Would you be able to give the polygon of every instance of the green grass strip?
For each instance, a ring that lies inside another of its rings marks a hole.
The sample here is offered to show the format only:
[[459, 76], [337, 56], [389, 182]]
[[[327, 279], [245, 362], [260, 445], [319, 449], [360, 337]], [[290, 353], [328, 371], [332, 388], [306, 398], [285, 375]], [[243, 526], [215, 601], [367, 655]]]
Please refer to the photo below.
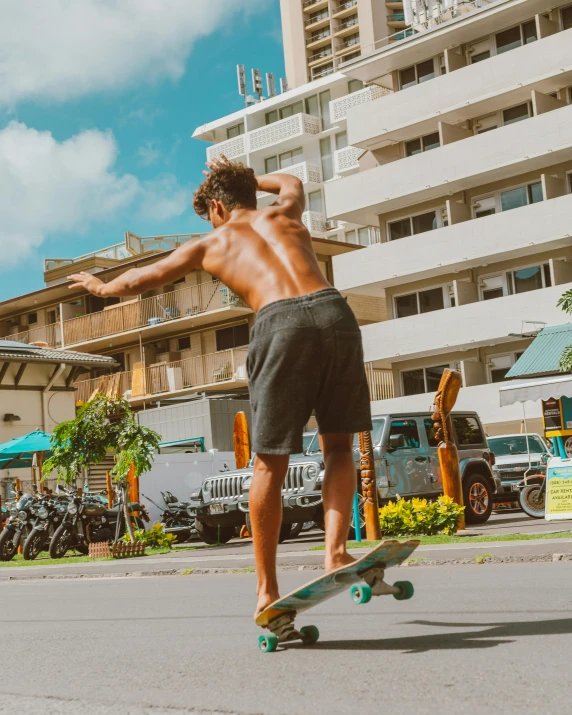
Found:
[[[72, 564], [107, 561], [128, 561], [131, 559], [113, 559], [109, 558], [91, 559], [86, 555], [71, 554], [60, 559], [51, 559], [46, 552], [42, 552], [35, 560], [31, 561], [24, 560], [22, 555], [16, 555], [10, 562], [0, 562], [0, 568], [35, 567], [68, 564]], [[161, 548], [147, 548], [145, 556], [152, 556], [164, 554], [173, 552], [172, 550], [163, 547]]]
[[[394, 538], [401, 540], [418, 539], [421, 545], [449, 544], [462, 543], [468, 544], [476, 542], [501, 542], [572, 538], [572, 531], [563, 531], [559, 532], [527, 534], [480, 535], [470, 536], [447, 536], [443, 535], [429, 536], [420, 536], [416, 537], [412, 536], [387, 537], [387, 539]], [[370, 541], [364, 540], [360, 542], [351, 541], [347, 543], [347, 549], [373, 548], [384, 541]], [[325, 549], [324, 545], [319, 545], [309, 549], [312, 551], [320, 551]]]

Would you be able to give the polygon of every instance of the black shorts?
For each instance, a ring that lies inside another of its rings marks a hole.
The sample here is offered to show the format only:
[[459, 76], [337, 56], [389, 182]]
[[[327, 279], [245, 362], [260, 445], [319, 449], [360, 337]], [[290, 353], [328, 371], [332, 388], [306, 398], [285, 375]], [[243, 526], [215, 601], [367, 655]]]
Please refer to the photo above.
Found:
[[253, 421], [253, 451], [262, 454], [293, 454], [302, 452], [302, 436], [304, 427], [315, 410], [320, 433], [353, 433], [371, 429], [370, 399], [364, 364], [361, 332], [351, 308], [336, 289], [329, 288], [301, 297], [282, 300], [266, 305], [259, 311], [249, 347], [247, 365]]

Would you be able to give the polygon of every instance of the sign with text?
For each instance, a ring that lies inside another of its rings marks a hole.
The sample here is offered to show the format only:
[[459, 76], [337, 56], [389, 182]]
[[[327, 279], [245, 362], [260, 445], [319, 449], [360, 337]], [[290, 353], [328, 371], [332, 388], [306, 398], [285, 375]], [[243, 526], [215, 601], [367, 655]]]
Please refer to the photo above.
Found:
[[547, 479], [546, 490], [546, 510], [545, 517], [547, 521], [562, 519], [572, 519], [572, 459], [551, 458], [548, 465], [546, 479]]
[[562, 430], [562, 418], [559, 399], [550, 398], [547, 400], [542, 402], [542, 411], [545, 428], [545, 432], [556, 431]]

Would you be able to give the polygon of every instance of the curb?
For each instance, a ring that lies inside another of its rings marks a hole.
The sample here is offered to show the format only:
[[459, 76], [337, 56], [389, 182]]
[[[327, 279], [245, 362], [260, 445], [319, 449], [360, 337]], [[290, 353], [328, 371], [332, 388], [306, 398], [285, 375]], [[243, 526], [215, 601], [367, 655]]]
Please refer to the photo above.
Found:
[[[23, 582], [57, 580], [82, 580], [105, 579], [134, 578], [169, 576], [186, 576], [227, 574], [240, 575], [254, 573], [254, 567], [247, 567], [242, 569], [218, 567], [206, 568], [191, 568], [115, 573], [107, 573], [52, 574], [30, 576], [22, 575], [12, 575], [5, 577], [0, 577], [0, 582]], [[405, 562], [396, 568], [409, 568], [463, 565], [476, 565], [487, 564], [556, 562], [561, 561], [572, 562], [572, 554], [566, 553], [549, 553], [543, 554], [520, 556], [506, 556], [478, 555], [472, 558], [430, 559], [420, 558]], [[278, 566], [278, 572], [308, 571], [322, 571], [323, 567], [318, 564], [295, 565], [288, 565]]]

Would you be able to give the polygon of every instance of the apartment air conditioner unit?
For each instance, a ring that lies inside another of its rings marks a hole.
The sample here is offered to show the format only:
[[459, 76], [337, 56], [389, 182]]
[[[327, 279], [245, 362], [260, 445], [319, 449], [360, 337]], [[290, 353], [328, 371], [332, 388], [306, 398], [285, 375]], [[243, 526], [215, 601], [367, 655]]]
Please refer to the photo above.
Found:
[[338, 227], [338, 223], [336, 220], [328, 219], [325, 222], [325, 226], [326, 230], [330, 230], [339, 228]]

